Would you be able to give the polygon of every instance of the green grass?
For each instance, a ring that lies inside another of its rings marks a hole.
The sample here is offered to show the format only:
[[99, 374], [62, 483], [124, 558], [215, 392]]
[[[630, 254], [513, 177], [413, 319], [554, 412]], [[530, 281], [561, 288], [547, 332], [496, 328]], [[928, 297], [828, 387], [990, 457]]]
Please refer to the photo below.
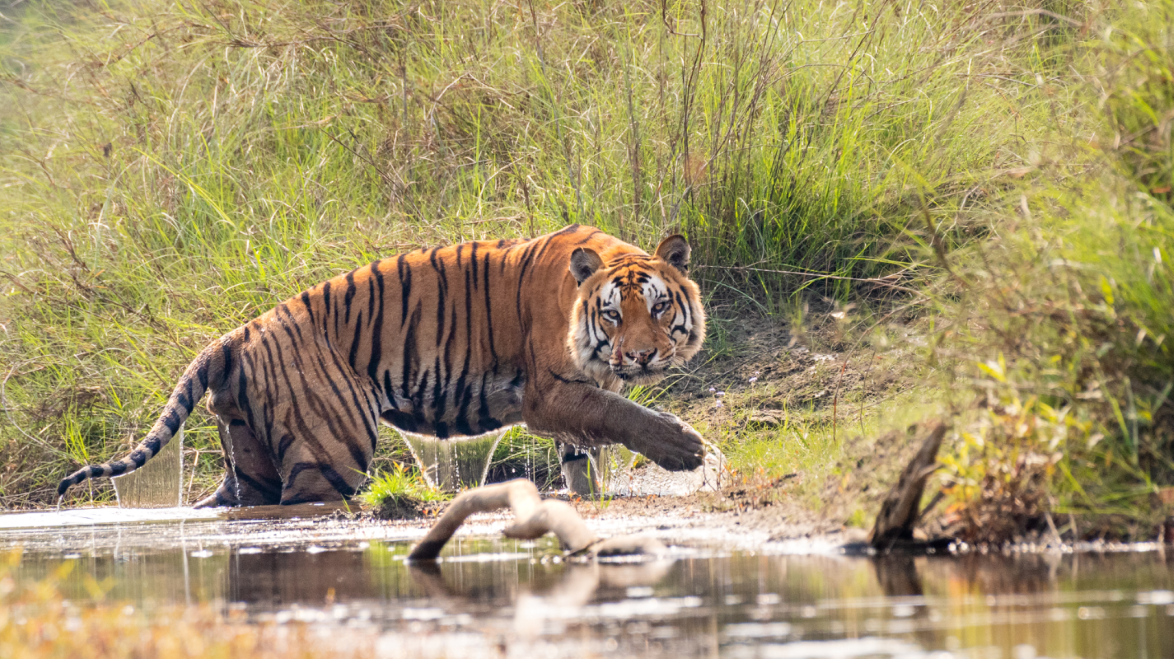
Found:
[[1081, 90], [1068, 111], [1075, 121], [1057, 126], [1056, 137], [1040, 147], [1031, 175], [1004, 201], [998, 233], [956, 255], [957, 276], [941, 284], [955, 298], [944, 305], [938, 355], [956, 366], [953, 376], [979, 394], [981, 410], [949, 452], [945, 481], [959, 516], [969, 520], [978, 537], [1005, 538], [1019, 531], [997, 521], [1049, 511], [1075, 536], [1118, 536], [1151, 538], [1171, 507], [1160, 500], [1162, 491], [1174, 486], [1174, 437], [1169, 396], [1174, 388], [1174, 365], [1169, 338], [1174, 327], [1174, 295], [1169, 260], [1174, 244], [1174, 210], [1171, 206], [1174, 165], [1169, 118], [1174, 115], [1174, 30], [1174, 3], [1159, 1], [1101, 10], [1089, 18], [1079, 40], [1063, 50], [1073, 75], [1043, 85]]
[[[153, 422], [175, 378], [205, 344], [311, 284], [399, 250], [465, 239], [537, 235], [571, 222], [591, 223], [648, 248], [669, 231], [685, 231], [695, 247], [695, 271], [716, 311], [706, 360], [736, 351], [723, 324], [748, 313], [791, 321], [797, 331], [821, 313], [802, 312], [809, 299], [864, 309], [841, 342], [863, 346], [907, 315], [929, 342], [916, 358], [930, 397], [976, 416], [972, 395], [994, 389], [977, 364], [1006, 355], [1012, 380], [1079, 416], [1113, 448], [1104, 491], [1155, 492], [1169, 472], [1167, 427], [1169, 296], [1170, 177], [1169, 4], [1044, 1], [964, 3], [771, 1], [556, 3], [229, 0], [60, 3], [32, 0], [5, 8], [0, 30], [0, 390], [0, 506], [49, 504], [55, 480], [84, 460], [102, 460], [128, 450]], [[740, 427], [721, 441], [735, 455], [827, 472], [841, 457], [817, 411], [773, 434]], [[185, 427], [189, 495], [210, 489], [220, 472], [216, 427], [202, 410]], [[497, 462], [515, 464], [551, 450], [517, 433], [498, 447]], [[696, 382], [683, 375], [674, 387], [634, 393], [659, 405]], [[401, 444], [388, 432], [379, 468], [405, 459]], [[1077, 396], [1101, 376], [1100, 402]], [[1056, 482], [1064, 506], [1076, 501]]]
[[359, 497], [363, 503], [373, 508], [403, 511], [414, 511], [423, 506], [440, 503], [447, 500], [449, 496], [429, 486], [417, 469], [405, 467], [402, 463], [394, 463], [390, 469], [376, 473]]

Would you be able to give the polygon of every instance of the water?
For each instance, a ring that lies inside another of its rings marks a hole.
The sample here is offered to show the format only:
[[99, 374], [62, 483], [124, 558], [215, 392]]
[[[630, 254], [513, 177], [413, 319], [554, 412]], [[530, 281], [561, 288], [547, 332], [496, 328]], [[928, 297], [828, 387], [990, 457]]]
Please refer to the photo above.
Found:
[[183, 431], [182, 426], [168, 443], [150, 460], [140, 468], [129, 474], [112, 479], [117, 499], [121, 507], [130, 508], [155, 508], [174, 507], [182, 505], [182, 459]]
[[481, 438], [466, 440], [434, 440], [415, 435], [401, 434], [407, 444], [429, 485], [450, 492], [483, 484], [495, 450], [502, 437], [502, 433], [495, 433]]
[[407, 566], [402, 558], [423, 527], [311, 515], [318, 507], [287, 511], [294, 519], [265, 519], [266, 510], [234, 512], [249, 519], [211, 518], [11, 530], [11, 516], [0, 516], [0, 550], [22, 544], [26, 553], [15, 575], [18, 580], [40, 580], [67, 562], [74, 566], [60, 586], [74, 603], [91, 601], [93, 578], [112, 584], [106, 600], [126, 601], [146, 611], [162, 605], [210, 603], [237, 618], [258, 624], [302, 622], [326, 636], [340, 633], [384, 656], [438, 657], [629, 656], [770, 658], [795, 657], [1174, 657], [1174, 558], [1158, 551], [1114, 553], [934, 556], [875, 559], [828, 554], [794, 555], [723, 549], [720, 542], [693, 549], [677, 548], [669, 559], [645, 564], [569, 564], [557, 560], [551, 542], [525, 543], [482, 539], [503, 526], [504, 517], [484, 516], [450, 544], [438, 565]]

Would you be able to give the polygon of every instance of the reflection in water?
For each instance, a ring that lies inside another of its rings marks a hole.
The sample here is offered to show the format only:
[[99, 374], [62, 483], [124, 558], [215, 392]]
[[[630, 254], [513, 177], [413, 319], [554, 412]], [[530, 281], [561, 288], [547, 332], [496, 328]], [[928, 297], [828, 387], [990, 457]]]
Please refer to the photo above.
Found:
[[253, 535], [242, 525], [234, 537], [219, 526], [216, 539], [189, 532], [177, 548], [156, 548], [135, 533], [106, 539], [87, 550], [68, 546], [27, 552], [18, 578], [38, 580], [68, 560], [76, 565], [62, 586], [75, 602], [91, 599], [93, 579], [109, 587], [107, 599], [128, 600], [145, 608], [173, 602], [211, 602], [255, 622], [305, 621], [326, 633], [365, 633], [377, 638], [376, 648], [388, 656], [439, 657], [624, 656], [727, 657], [932, 656], [1174, 657], [1174, 587], [1170, 558], [1160, 554], [845, 558], [825, 556], [714, 555], [683, 552], [674, 560], [643, 563], [570, 564], [553, 560], [554, 545], [457, 538], [440, 564], [405, 565], [408, 544], [350, 541], [325, 547]]

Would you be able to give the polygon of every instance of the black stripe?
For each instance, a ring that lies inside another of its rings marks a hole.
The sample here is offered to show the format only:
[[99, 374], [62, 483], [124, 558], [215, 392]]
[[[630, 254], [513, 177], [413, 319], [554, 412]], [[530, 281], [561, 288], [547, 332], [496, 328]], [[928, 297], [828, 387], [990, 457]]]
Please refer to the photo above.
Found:
[[195, 401], [192, 399], [194, 394], [193, 388], [194, 384], [194, 380], [190, 378], [186, 378], [186, 389], [184, 393], [180, 395], [177, 399], [184, 408], [186, 413], [190, 414], [194, 406]]
[[[489, 372], [483, 372], [481, 379], [479, 394], [479, 408], [478, 412], [479, 418], [478, 422], [481, 430], [486, 431], [493, 429], [492, 423], [495, 421], [490, 415], [487, 398]], [[498, 423], [497, 427], [501, 426]]]
[[[226, 338], [222, 340], [221, 352], [222, 350], [222, 365], [220, 373], [217, 379], [217, 386], [225, 382], [233, 367], [233, 359], [232, 342]], [[205, 381], [205, 387], [207, 386]]]
[[183, 420], [174, 408], [169, 408], [166, 412], [163, 421], [164, 425], [168, 428], [173, 435], [179, 428], [183, 424]]
[[162, 447], [162, 439], [156, 436], [148, 438], [143, 444], [142, 449], [137, 449], [131, 454], [131, 458], [135, 461], [137, 466], [141, 466], [151, 457], [157, 454]]
[[[461, 401], [457, 417], [458, 431], [465, 435], [473, 434], [466, 419], [468, 406], [471, 401], [471, 396], [466, 390], [466, 378], [469, 372], [472, 353], [472, 301], [469, 288], [470, 280], [470, 269], [465, 270], [465, 302], [466, 330], [465, 353], [460, 376], [457, 382], [454, 395], [454, 401]], [[472, 261], [472, 271], [476, 272], [476, 262]]]
[[344, 299], [345, 315], [344, 320], [349, 323], [350, 319], [351, 307], [353, 299], [356, 293], [356, 287], [354, 281], [354, 270], [346, 274], [347, 288]]
[[253, 414], [252, 407], [249, 402], [247, 383], [246, 367], [252, 371], [252, 359], [250, 355], [246, 355], [242, 362], [238, 375], [237, 390], [237, 404], [238, 408], [245, 412], [250, 429], [255, 429], [255, 418]]
[[271, 482], [265, 483], [252, 478], [240, 469], [234, 469], [234, 476], [239, 480], [243, 481], [249, 486], [263, 494], [271, 496], [275, 495], [280, 496], [281, 488], [280, 483], [275, 484]]
[[[516, 281], [517, 286], [516, 291], [516, 312], [520, 322], [522, 319], [522, 291], [523, 287], [522, 283], [525, 277], [528, 268], [534, 255], [535, 248], [537, 244], [535, 243], [527, 247], [523, 255], [521, 268]], [[523, 327], [523, 332], [528, 328]]]
[[289, 322], [296, 331], [299, 339], [302, 339], [301, 325], [294, 317], [286, 304], [282, 303], [277, 306], [275, 316], [279, 317], [282, 313], [288, 318]]
[[452, 308], [450, 323], [451, 329], [443, 351], [443, 385], [440, 385], [441, 377], [441, 370], [437, 371], [437, 382], [440, 387], [440, 393], [439, 398], [434, 398], [436, 413], [434, 417], [438, 420], [443, 418], [447, 410], [447, 402], [453, 369], [452, 368], [452, 354], [457, 333], [456, 318], [456, 309]]
[[401, 287], [401, 330], [403, 325], [406, 321], [407, 323], [409, 299], [411, 291], [411, 267], [406, 265], [405, 256], [401, 254], [397, 260], [397, 266]]
[[436, 377], [433, 387], [432, 402], [432, 406], [434, 413], [432, 418], [436, 421], [443, 417], [446, 405], [446, 391], [442, 386], [440, 354], [435, 357], [435, 365]]
[[[326, 281], [323, 285], [323, 298], [325, 313], [328, 316], [331, 312], [331, 281]], [[327, 328], [324, 322], [324, 330]]]
[[412, 371], [412, 362], [417, 359], [419, 353], [415, 350], [416, 344], [416, 331], [420, 319], [422, 302], [418, 301], [415, 309], [411, 315], [411, 319], [403, 339], [404, 348], [401, 379], [402, 397], [406, 400], [412, 401], [410, 386]]
[[[258, 358], [261, 362], [261, 376], [260, 381], [264, 387], [263, 395], [261, 400], [265, 402], [272, 401], [275, 394], [273, 388], [277, 375], [277, 369], [275, 365], [270, 342], [263, 337], [260, 343], [265, 352], [264, 356], [258, 355]], [[272, 450], [273, 429], [276, 422], [275, 415], [276, 411], [274, 403], [262, 406], [264, 443]], [[253, 426], [254, 432], [258, 429]]]
[[435, 258], [439, 248], [431, 250], [430, 261], [434, 269], [440, 276], [437, 283], [437, 319], [436, 346], [438, 347], [442, 344], [445, 328], [445, 302], [447, 283], [443, 261], [439, 261]]
[[582, 245], [588, 242], [595, 236], [603, 232], [597, 229], [596, 229], [580, 240], [574, 244], [578, 245]]
[[[372, 277], [368, 277], [368, 293], [369, 297], [368, 304], [368, 321], [370, 322], [374, 316], [375, 294], [375, 283]], [[373, 273], [378, 264], [378, 260], [372, 265]]]
[[304, 291], [300, 297], [303, 304], [306, 308], [311, 322], [312, 324], [314, 321], [314, 315], [313, 310], [311, 304], [311, 299], [308, 291]]
[[478, 242], [475, 241], [471, 243], [471, 252], [469, 260], [470, 262], [470, 268], [472, 271], [473, 288], [478, 288], [478, 265], [477, 256]]
[[341, 337], [340, 324], [343, 315], [335, 308], [328, 308], [326, 312], [328, 316], [333, 316], [334, 334], [336, 340]]
[[678, 291], [674, 291], [674, 295], [676, 298], [678, 304], [685, 314], [685, 324], [689, 325], [691, 322], [692, 311], [690, 306]]
[[[534, 258], [534, 261], [541, 262], [542, 258], [547, 250], [554, 241], [551, 237], [547, 239], [544, 243], [542, 247], [538, 252]], [[533, 270], [531, 273], [531, 278], [533, 275]]]
[[413, 407], [413, 415], [419, 424], [426, 425], [431, 424], [424, 414], [426, 406], [424, 403], [424, 394], [427, 386], [430, 373], [430, 369], [423, 369], [419, 377], [419, 381], [415, 392], [412, 397]]
[[486, 253], [484, 261], [485, 320], [484, 320], [488, 336], [488, 342], [494, 367], [496, 367], [498, 360], [495, 346], [491, 298], [490, 273], [490, 259], [491, 255]]
[[[291, 489], [291, 485], [297, 476], [304, 471], [317, 471], [340, 494], [348, 498], [354, 495], [355, 491], [335, 469], [329, 465], [305, 462], [301, 462], [294, 465], [287, 479], [286, 486], [287, 490]], [[291, 499], [282, 501], [282, 505], [291, 505], [308, 501], [317, 501], [317, 499]]]
[[289, 433], [287, 433], [279, 440], [276, 452], [277, 460], [278, 464], [282, 463], [286, 452], [290, 446], [294, 443], [295, 439], [293, 435]]
[[372, 329], [371, 348], [367, 372], [374, 383], [379, 384], [378, 372], [382, 362], [382, 347], [381, 343], [384, 311], [384, 284], [383, 275], [378, 268], [380, 261], [376, 261], [371, 267], [373, 279], [377, 285], [379, 305]]
[[355, 368], [358, 349], [362, 336], [362, 310], [360, 310], [356, 316], [355, 331], [352, 336], [351, 345], [348, 357], [348, 362], [352, 370]]
[[394, 386], [391, 380], [390, 369], [383, 371], [383, 392], [386, 399], [393, 409], [398, 409], [395, 399], [394, 392]]
[[595, 387], [595, 383], [588, 380], [575, 378], [567, 378], [548, 368], [548, 373], [558, 381], [565, 384], [583, 384]]

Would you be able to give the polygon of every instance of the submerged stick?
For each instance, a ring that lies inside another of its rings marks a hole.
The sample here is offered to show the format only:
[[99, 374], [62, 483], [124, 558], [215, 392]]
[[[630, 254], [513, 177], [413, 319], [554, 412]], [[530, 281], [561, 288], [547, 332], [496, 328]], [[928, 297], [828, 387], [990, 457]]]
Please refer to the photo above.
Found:
[[557, 536], [563, 549], [573, 553], [589, 550], [593, 555], [660, 554], [667, 550], [658, 540], [636, 536], [623, 536], [601, 541], [586, 525], [572, 506], [564, 502], [553, 500], [542, 500], [535, 485], [524, 478], [511, 481], [474, 488], [458, 495], [425, 537], [409, 554], [408, 559], [415, 561], [435, 560], [447, 542], [469, 516], [479, 512], [491, 512], [508, 507], [513, 510], [517, 522], [503, 529], [503, 536], [516, 539], [536, 539], [550, 532]]

